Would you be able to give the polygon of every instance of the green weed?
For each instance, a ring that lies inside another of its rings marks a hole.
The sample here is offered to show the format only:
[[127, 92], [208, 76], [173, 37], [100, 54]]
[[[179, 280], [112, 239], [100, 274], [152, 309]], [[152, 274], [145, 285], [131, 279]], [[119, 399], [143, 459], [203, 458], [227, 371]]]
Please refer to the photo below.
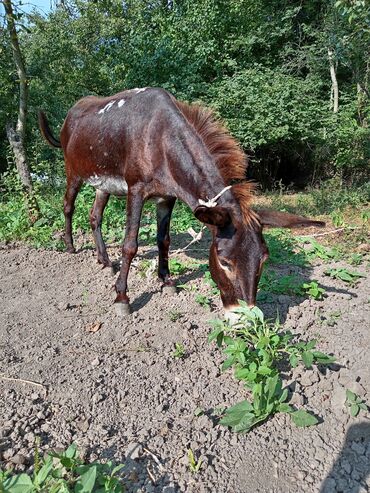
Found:
[[200, 469], [202, 464], [202, 460], [200, 458], [198, 461], [196, 460], [193, 452], [192, 449], [189, 448], [188, 450], [188, 454], [189, 468], [192, 473], [198, 473]]
[[240, 315], [239, 322], [231, 325], [220, 320], [212, 321], [214, 329], [208, 338], [210, 342], [215, 340], [219, 347], [224, 347], [224, 353], [228, 356], [221, 367], [223, 371], [233, 366], [235, 378], [243, 382], [250, 393], [251, 401], [245, 400], [226, 410], [225, 414], [220, 423], [230, 427], [237, 432], [247, 432], [255, 425], [266, 420], [270, 416], [279, 412], [289, 413], [294, 423], [298, 426], [310, 426], [318, 422], [316, 417], [302, 409], [297, 411], [287, 403], [288, 397], [288, 388], [283, 389], [283, 384], [279, 369], [280, 362], [284, 361], [285, 365], [296, 367], [301, 361], [308, 370], [315, 364], [330, 364], [336, 359], [321, 352], [315, 350], [316, 340], [306, 342], [294, 340], [294, 336], [289, 332], [283, 334], [278, 320], [273, 324], [265, 320], [262, 312], [256, 307], [250, 309], [245, 303], [240, 301], [240, 307], [234, 311]]
[[356, 394], [348, 389], [346, 391], [346, 401], [345, 403], [348, 408], [349, 406], [350, 413], [352, 417], [356, 417], [360, 412], [362, 410], [366, 412], [368, 411], [368, 407], [364, 401]]
[[201, 294], [197, 294], [195, 297], [195, 301], [200, 305], [203, 307], [210, 307], [211, 301], [207, 296]]
[[181, 275], [186, 272], [189, 268], [189, 266], [183, 262], [178, 259], [172, 257], [169, 261], [169, 267], [171, 274], [176, 275]]
[[325, 271], [324, 274], [329, 276], [335, 279], [338, 279], [348, 283], [352, 285], [356, 284], [359, 280], [361, 278], [365, 277], [364, 275], [358, 272], [354, 271], [349, 271], [348, 269], [344, 268], [330, 268]]
[[302, 286], [304, 293], [316, 300], [322, 300], [324, 295], [325, 291], [324, 289], [319, 287], [317, 282], [316, 281], [312, 281], [309, 283], [304, 283]]
[[121, 464], [116, 466], [110, 461], [104, 464], [97, 462], [86, 464], [79, 458], [76, 445], [72, 443], [64, 453], [49, 453], [42, 459], [35, 455], [34, 473], [31, 475], [24, 473], [14, 475], [12, 470], [4, 471], [0, 470], [0, 490], [9, 493], [70, 493], [74, 492], [89, 493], [95, 492], [104, 493], [123, 493], [124, 489], [122, 482], [117, 476], [119, 472], [124, 466]]
[[175, 343], [175, 350], [172, 352], [172, 356], [179, 359], [184, 358], [185, 354], [186, 356], [186, 351], [184, 345], [181, 343]]

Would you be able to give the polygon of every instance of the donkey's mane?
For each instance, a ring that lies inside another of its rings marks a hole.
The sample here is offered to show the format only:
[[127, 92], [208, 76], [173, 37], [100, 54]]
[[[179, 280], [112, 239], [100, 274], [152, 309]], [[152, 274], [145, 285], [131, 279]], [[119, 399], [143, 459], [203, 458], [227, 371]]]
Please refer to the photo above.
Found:
[[212, 110], [196, 104], [189, 104], [175, 100], [175, 103], [188, 121], [195, 129], [203, 141], [214, 160], [225, 182], [225, 185], [232, 185], [232, 191], [239, 204], [244, 221], [248, 224], [255, 219], [255, 215], [250, 208], [250, 205], [255, 187], [254, 183], [246, 181], [246, 171], [248, 164], [247, 158], [234, 138], [230, 134], [221, 122], [217, 119]]

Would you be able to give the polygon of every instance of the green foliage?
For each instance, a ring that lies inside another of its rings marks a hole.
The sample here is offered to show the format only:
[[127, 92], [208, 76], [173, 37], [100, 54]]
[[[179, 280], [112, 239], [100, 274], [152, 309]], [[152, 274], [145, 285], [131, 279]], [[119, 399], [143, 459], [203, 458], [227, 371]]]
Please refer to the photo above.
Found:
[[332, 278], [341, 280], [352, 285], [355, 285], [359, 280], [361, 278], [365, 277], [364, 275], [360, 273], [355, 271], [351, 271], [345, 268], [329, 268], [331, 269], [327, 269], [324, 273]]
[[200, 459], [197, 461], [192, 450], [192, 449], [189, 448], [188, 451], [188, 458], [189, 468], [192, 473], [198, 473], [200, 469], [202, 464], [202, 460]]
[[325, 291], [324, 289], [319, 287], [317, 282], [316, 281], [312, 281], [309, 283], [305, 283], [302, 285], [304, 292], [310, 296], [312, 298], [316, 300], [322, 300], [324, 295]]
[[173, 358], [176, 358], [181, 359], [185, 357], [186, 353], [186, 351], [184, 345], [181, 343], [175, 343], [175, 349], [172, 353]]
[[172, 322], [174, 322], [178, 320], [183, 316], [182, 313], [176, 310], [170, 310], [169, 313], [169, 317]]
[[351, 416], [355, 417], [359, 414], [361, 410], [367, 412], [369, 411], [367, 404], [356, 394], [348, 389], [346, 391], [346, 400], [345, 405], [349, 408]]
[[195, 301], [200, 305], [203, 307], [205, 307], [209, 308], [211, 303], [211, 300], [205, 295], [200, 294], [198, 293], [195, 297]]
[[262, 312], [256, 307], [249, 309], [245, 302], [240, 302], [240, 307], [234, 311], [240, 316], [238, 321], [232, 325], [218, 320], [212, 322], [214, 329], [207, 340], [211, 341], [215, 340], [218, 346], [222, 348], [227, 357], [222, 366], [223, 371], [229, 368], [234, 367], [234, 377], [243, 382], [250, 393], [251, 400], [245, 400], [228, 409], [220, 422], [238, 432], [247, 432], [255, 425], [266, 420], [270, 416], [278, 412], [289, 413], [297, 426], [309, 426], [317, 423], [317, 419], [311, 414], [303, 410], [296, 410], [287, 403], [288, 397], [288, 389], [283, 387], [282, 376], [280, 372], [281, 362], [295, 368], [301, 361], [307, 369], [311, 369], [313, 364], [331, 364], [335, 359], [315, 349], [316, 340], [306, 342], [294, 340], [294, 336], [289, 332], [283, 334], [278, 320], [273, 324], [265, 320]]
[[15, 474], [11, 471], [0, 471], [0, 490], [6, 493], [107, 493], [123, 493], [124, 489], [123, 485], [118, 476], [119, 471], [124, 467], [122, 464], [116, 466], [110, 461], [104, 463], [94, 462], [87, 465], [79, 458], [76, 445], [72, 443], [64, 453], [49, 453], [41, 460], [35, 456], [35, 464], [33, 477], [25, 473]]

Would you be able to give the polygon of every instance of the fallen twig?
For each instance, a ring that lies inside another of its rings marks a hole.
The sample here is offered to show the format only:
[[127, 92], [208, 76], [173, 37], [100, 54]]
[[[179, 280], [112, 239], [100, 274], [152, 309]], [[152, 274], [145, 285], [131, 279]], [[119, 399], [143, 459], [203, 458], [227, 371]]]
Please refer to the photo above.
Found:
[[9, 377], [5, 376], [4, 374], [0, 374], [0, 378], [7, 381], [12, 381], [27, 384], [37, 386], [42, 388], [47, 394], [47, 387], [44, 385], [40, 383], [29, 380], [19, 378]]
[[150, 470], [148, 465], [146, 468], [146, 469], [151, 480], [154, 486], [155, 484], [156, 486], [156, 480], [152, 472]]
[[342, 227], [340, 228], [322, 233], [313, 234], [309, 235], [301, 235], [300, 238], [303, 238], [318, 237], [333, 234], [344, 230], [347, 229], [353, 230], [358, 229], [360, 228], [357, 227]]
[[163, 471], [165, 470], [164, 466], [163, 466], [158, 458], [149, 450], [144, 447], [143, 446], [143, 450], [151, 456], [158, 466], [161, 471]]

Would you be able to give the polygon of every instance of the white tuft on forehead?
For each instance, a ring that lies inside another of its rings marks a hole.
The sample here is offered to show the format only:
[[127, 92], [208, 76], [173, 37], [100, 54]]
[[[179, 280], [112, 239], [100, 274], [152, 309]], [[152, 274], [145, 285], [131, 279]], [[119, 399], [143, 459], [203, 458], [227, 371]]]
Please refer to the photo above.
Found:
[[123, 106], [124, 105], [126, 101], [123, 99], [122, 99], [118, 101], [118, 106], [119, 108]]

